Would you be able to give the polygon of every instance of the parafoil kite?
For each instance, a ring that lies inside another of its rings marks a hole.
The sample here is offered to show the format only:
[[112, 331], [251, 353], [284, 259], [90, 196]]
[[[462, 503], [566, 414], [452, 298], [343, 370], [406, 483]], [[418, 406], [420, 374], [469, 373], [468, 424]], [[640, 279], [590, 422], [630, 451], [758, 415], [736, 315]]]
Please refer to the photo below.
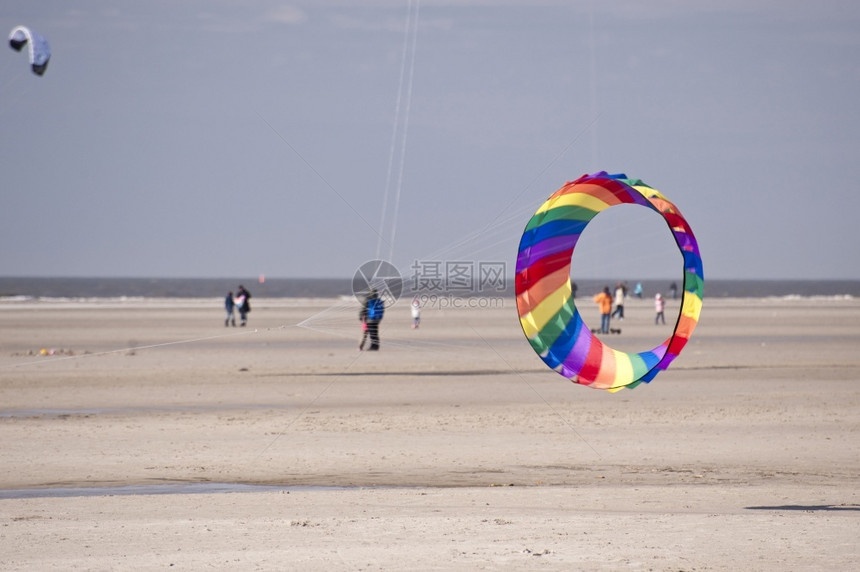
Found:
[[44, 74], [51, 56], [50, 47], [47, 41], [44, 37], [24, 26], [17, 26], [11, 32], [9, 38], [10, 46], [17, 51], [21, 51], [25, 45], [29, 45], [29, 58], [33, 73], [40, 76]]
[[[702, 305], [704, 277], [699, 247], [690, 226], [675, 206], [659, 192], [637, 179], [632, 179], [623, 174], [610, 175], [600, 171], [566, 184], [549, 198], [537, 211], [526, 226], [519, 245], [515, 285], [518, 312], [523, 331], [535, 351], [548, 366], [573, 382], [599, 389], [614, 391], [650, 382], [661, 370], [665, 370], [686, 344], [698, 321]], [[683, 256], [684, 277], [681, 309], [672, 335], [656, 348], [638, 353], [621, 352], [602, 343], [583, 322], [572, 295], [570, 271], [574, 249], [582, 231], [599, 212], [618, 204], [635, 204], [651, 208], [665, 219]]]

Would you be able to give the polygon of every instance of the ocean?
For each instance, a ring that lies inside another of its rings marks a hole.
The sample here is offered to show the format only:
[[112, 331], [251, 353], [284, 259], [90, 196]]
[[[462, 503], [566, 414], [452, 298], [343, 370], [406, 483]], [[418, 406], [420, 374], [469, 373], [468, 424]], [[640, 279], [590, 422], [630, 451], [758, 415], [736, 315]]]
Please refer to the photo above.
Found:
[[[257, 278], [114, 278], [0, 277], [0, 299], [77, 299], [100, 298], [199, 298], [222, 297], [242, 284], [257, 298], [333, 298], [352, 294], [352, 279], [278, 278], [267, 278], [263, 283]], [[860, 280], [715, 280], [705, 280], [704, 298], [818, 297], [860, 297]], [[504, 290], [473, 292], [459, 290], [452, 293], [462, 297], [472, 295], [513, 297], [513, 278], [507, 278]], [[617, 280], [577, 280], [579, 295], [594, 293], [605, 285], [613, 285]], [[668, 293], [671, 280], [642, 280], [644, 296], [652, 296], [657, 292]], [[411, 295], [410, 284], [404, 281], [404, 295]], [[627, 281], [631, 288], [636, 281]]]

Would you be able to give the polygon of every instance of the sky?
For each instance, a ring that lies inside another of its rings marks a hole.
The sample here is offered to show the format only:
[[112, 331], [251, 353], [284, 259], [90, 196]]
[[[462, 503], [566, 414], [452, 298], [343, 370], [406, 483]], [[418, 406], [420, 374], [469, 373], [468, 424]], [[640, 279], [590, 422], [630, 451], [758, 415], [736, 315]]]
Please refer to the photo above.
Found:
[[[624, 172], [660, 190], [680, 208], [700, 242], [706, 279], [860, 279], [860, 198], [851, 183], [860, 152], [860, 4], [852, 0], [551, 1], [417, 0], [364, 1], [166, 0], [6, 0], [0, 13], [0, 28], [26, 25], [48, 38], [53, 54], [44, 77], [30, 73], [26, 55], [4, 48], [0, 61], [0, 276], [115, 277], [349, 277], [365, 261], [381, 257], [402, 269], [432, 261], [502, 262], [512, 275], [519, 238], [532, 213], [562, 184], [592, 171]], [[646, 277], [680, 273], [679, 256], [664, 222], [642, 207], [621, 207], [602, 212], [589, 226], [574, 256], [573, 272], [581, 275]]]

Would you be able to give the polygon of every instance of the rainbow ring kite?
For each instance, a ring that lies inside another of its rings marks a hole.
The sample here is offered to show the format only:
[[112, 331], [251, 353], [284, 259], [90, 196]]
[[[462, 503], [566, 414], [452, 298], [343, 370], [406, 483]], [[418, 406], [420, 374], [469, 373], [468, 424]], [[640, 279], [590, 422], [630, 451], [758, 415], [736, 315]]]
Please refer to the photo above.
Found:
[[[659, 192], [637, 179], [631, 179], [623, 174], [611, 175], [601, 171], [565, 184], [542, 205], [528, 223], [520, 241], [516, 269], [516, 286], [517, 306], [522, 328], [534, 350], [548, 366], [573, 382], [599, 389], [617, 391], [625, 387], [632, 388], [643, 382], [648, 383], [678, 355], [692, 334], [701, 312], [704, 280], [702, 262], [697, 242], [690, 227], [677, 208]], [[572, 297], [570, 270], [574, 248], [583, 230], [599, 212], [618, 204], [639, 204], [660, 213], [668, 224], [683, 256], [684, 278], [681, 308], [673, 333], [666, 341], [651, 350], [638, 353], [619, 352], [602, 343], [583, 322]]]

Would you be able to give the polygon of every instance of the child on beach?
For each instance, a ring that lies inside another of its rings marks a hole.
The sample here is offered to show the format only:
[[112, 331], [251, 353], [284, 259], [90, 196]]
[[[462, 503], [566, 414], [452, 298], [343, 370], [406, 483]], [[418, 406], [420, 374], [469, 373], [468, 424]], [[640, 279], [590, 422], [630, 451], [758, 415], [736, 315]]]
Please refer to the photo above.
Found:
[[413, 320], [412, 329], [418, 329], [420, 322], [420, 314], [421, 312], [420, 303], [417, 297], [415, 297], [412, 302], [411, 307], [411, 313]]
[[665, 325], [664, 310], [664, 306], [665, 304], [661, 294], [657, 293], [655, 296], [655, 312], [656, 310], [655, 325], [661, 322]]
[[225, 299], [225, 307], [226, 313], [225, 326], [228, 326], [232, 321], [232, 326], [236, 326], [234, 312], [234, 308], [235, 304], [232, 291], [229, 291]]
[[363, 352], [368, 336], [368, 327], [366, 322], [362, 321], [361, 324], [362, 333], [362, 337], [359, 346], [359, 350]]

